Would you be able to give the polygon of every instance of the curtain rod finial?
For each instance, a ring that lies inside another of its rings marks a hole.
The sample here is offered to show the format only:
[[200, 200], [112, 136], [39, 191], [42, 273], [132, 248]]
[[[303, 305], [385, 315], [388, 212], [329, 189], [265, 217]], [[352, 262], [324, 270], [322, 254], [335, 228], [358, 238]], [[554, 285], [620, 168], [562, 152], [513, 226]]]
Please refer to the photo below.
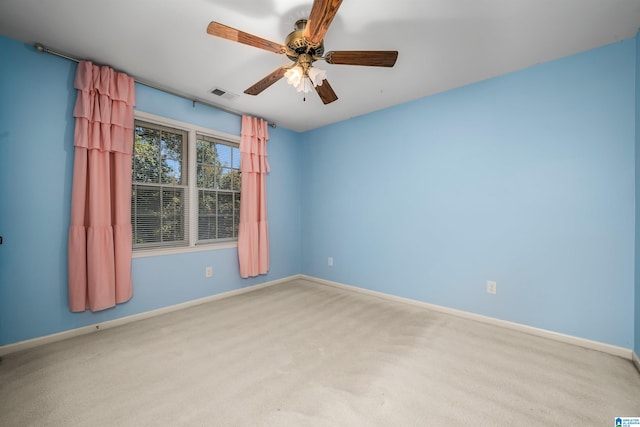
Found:
[[47, 51], [47, 50], [43, 45], [39, 43], [35, 43], [34, 46], [34, 47], [38, 52], [42, 52], [43, 53]]

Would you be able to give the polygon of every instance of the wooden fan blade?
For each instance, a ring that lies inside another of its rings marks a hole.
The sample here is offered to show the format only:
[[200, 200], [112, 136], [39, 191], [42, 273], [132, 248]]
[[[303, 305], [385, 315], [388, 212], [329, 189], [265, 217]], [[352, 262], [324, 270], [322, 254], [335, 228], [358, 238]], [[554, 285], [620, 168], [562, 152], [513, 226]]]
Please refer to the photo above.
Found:
[[327, 80], [326, 79], [322, 81], [322, 85], [315, 86], [316, 91], [325, 105], [337, 100], [338, 98]]
[[279, 80], [283, 77], [285, 73], [290, 67], [280, 67], [244, 91], [245, 94], [253, 95], [257, 95], [266, 89]]
[[264, 39], [259, 37], [233, 28], [217, 22], [210, 22], [207, 28], [207, 33], [211, 35], [259, 48], [276, 53], [285, 53], [285, 47], [280, 44]]
[[315, 0], [304, 32], [304, 38], [314, 44], [320, 43], [325, 35], [343, 0]]
[[353, 65], [368, 66], [394, 67], [399, 52], [396, 51], [330, 51], [325, 56], [326, 63], [333, 64]]

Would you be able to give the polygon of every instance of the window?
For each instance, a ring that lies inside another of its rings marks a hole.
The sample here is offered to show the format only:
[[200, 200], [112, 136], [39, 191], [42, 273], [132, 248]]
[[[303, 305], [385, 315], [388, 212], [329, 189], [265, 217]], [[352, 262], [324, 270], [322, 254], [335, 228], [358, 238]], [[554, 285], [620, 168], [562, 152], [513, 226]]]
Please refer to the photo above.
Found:
[[241, 176], [239, 167], [240, 161], [238, 138], [188, 124], [160, 118], [144, 113], [136, 112], [132, 169], [132, 189], [131, 208], [134, 251], [153, 249], [178, 249], [237, 241], [239, 217]]
[[136, 122], [134, 130], [134, 150], [132, 172], [132, 210], [133, 248], [188, 245], [188, 224], [187, 215], [188, 205], [187, 176], [185, 172], [187, 133], [183, 131], [143, 122]]
[[240, 205], [240, 156], [239, 149], [230, 145], [226, 142], [202, 135], [197, 135], [197, 178], [198, 200], [198, 242], [207, 242], [225, 239], [237, 239]]

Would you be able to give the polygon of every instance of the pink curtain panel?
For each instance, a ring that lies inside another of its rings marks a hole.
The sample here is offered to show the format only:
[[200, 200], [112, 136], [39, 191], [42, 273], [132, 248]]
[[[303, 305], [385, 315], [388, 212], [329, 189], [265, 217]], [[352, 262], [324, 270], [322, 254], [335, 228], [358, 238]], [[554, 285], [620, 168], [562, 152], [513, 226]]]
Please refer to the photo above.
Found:
[[266, 145], [268, 138], [267, 121], [243, 115], [240, 146], [241, 161], [240, 168], [242, 175], [241, 193], [240, 216], [238, 235], [238, 251], [240, 274], [242, 278], [251, 277], [267, 273], [270, 265], [268, 229], [266, 206], [266, 175], [269, 171]]
[[125, 74], [116, 72], [107, 66], [95, 66], [90, 62], [79, 62], [74, 85], [78, 91], [74, 112], [76, 120], [74, 140], [75, 150], [70, 227], [68, 239], [68, 288], [70, 310], [74, 312], [103, 310], [129, 300], [132, 296], [131, 255], [132, 251], [131, 204], [131, 178], [135, 92], [134, 80]]

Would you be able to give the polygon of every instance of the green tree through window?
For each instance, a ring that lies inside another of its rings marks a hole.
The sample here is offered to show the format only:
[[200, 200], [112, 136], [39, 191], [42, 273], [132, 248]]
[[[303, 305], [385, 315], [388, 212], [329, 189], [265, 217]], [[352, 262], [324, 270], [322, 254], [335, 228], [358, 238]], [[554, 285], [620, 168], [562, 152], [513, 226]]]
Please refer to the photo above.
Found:
[[[163, 247], [190, 246], [237, 239], [239, 219], [241, 181], [239, 144], [223, 139], [197, 133], [194, 141], [190, 144], [188, 131], [167, 126], [136, 120], [134, 132], [134, 148], [132, 170], [132, 202], [133, 249], [141, 249]], [[195, 167], [191, 174], [195, 179], [189, 183], [188, 158]], [[194, 209], [197, 214], [190, 216]]]
[[198, 209], [198, 241], [206, 241], [237, 238], [239, 218], [240, 192], [241, 178], [239, 167], [240, 158], [239, 149], [220, 140], [202, 135], [198, 135], [196, 145], [197, 167]]
[[132, 173], [132, 211], [133, 243], [134, 247], [149, 247], [166, 245], [187, 244], [188, 225], [185, 219], [185, 211], [187, 204], [187, 189], [184, 171], [187, 136], [185, 132], [137, 122], [134, 131], [134, 149]]

